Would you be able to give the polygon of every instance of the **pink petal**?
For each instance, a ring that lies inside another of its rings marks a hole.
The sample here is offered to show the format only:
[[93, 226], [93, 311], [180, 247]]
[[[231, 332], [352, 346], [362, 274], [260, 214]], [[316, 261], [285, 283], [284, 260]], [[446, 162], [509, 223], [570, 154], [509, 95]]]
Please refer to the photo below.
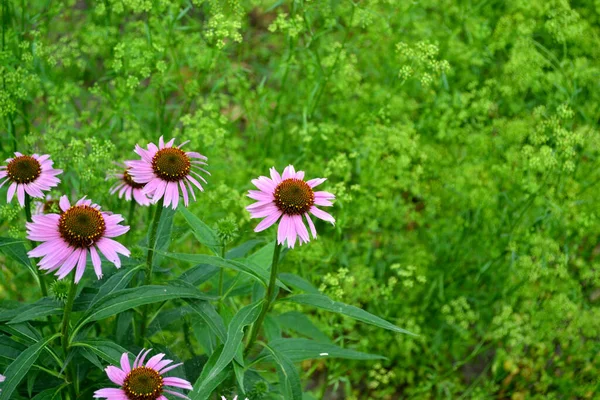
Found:
[[194, 178], [190, 175], [187, 175], [186, 177], [188, 181], [189, 181], [195, 185], [200, 191], [204, 191], [204, 190], [201, 184]]
[[247, 197], [259, 201], [272, 201], [274, 198], [273, 192], [266, 192], [253, 190], [249, 190], [248, 193]]
[[127, 375], [126, 373], [117, 367], [113, 366], [108, 366], [105, 370], [109, 379], [114, 383], [118, 385], [122, 386]]
[[268, 228], [274, 224], [279, 218], [282, 214], [282, 212], [278, 210], [277, 211], [277, 212], [270, 215], [263, 220], [258, 224], [254, 230], [255, 232], [259, 232], [264, 230]]
[[313, 237], [314, 238], [316, 239], [317, 235], [317, 232], [313, 222], [310, 217], [309, 213], [304, 213], [305, 216], [309, 226]]
[[275, 184], [277, 184], [281, 183], [282, 179], [281, 176], [273, 166], [271, 169], [270, 167], [270, 174], [271, 178]]
[[174, 377], [165, 377], [163, 380], [165, 385], [171, 386], [192, 390], [193, 388], [191, 384], [191, 383], [186, 380], [180, 378]]
[[303, 180], [304, 178], [305, 172], [303, 171], [298, 171], [295, 175], [295, 179]]
[[109, 400], [128, 400], [127, 394], [124, 390], [117, 388], [106, 388], [95, 391], [94, 398], [103, 398]]
[[172, 147], [175, 140], [175, 138], [172, 138], [171, 140], [166, 143], [165, 142], [165, 147], [168, 148]]
[[164, 353], [160, 353], [156, 355], [152, 357], [151, 357], [145, 365], [148, 368], [154, 369], [155, 365], [162, 360], [165, 355]]
[[67, 211], [71, 206], [70, 207], [70, 203], [67, 197], [67, 196], [64, 195], [60, 197], [59, 204], [60, 207], [63, 212]]
[[285, 214], [284, 214], [279, 224], [277, 238], [278, 244], [283, 244], [286, 238], [288, 229], [288, 226], [290, 222], [289, 219], [289, 215]]
[[326, 178], [314, 178], [316, 179], [312, 179], [306, 182], [311, 188], [313, 188], [321, 184], [326, 181]]
[[333, 204], [330, 200], [322, 199], [324, 198], [319, 198], [315, 197], [314, 202], [315, 205], [322, 206], [332, 206]]
[[17, 187], [17, 184], [18, 183], [14, 182], [8, 187], [7, 196], [7, 203], [10, 203], [16, 191]]
[[71, 272], [74, 268], [79, 259], [81, 253], [84, 249], [75, 249], [71, 254], [66, 260], [57, 272], [56, 274], [59, 280], [62, 279]]
[[89, 249], [93, 266], [98, 279], [101, 279], [103, 275], [101, 267], [101, 260], [99, 256], [95, 247], [91, 246]]
[[[141, 355], [140, 359], [138, 361], [137, 367], [142, 366], [144, 365], [144, 361], [146, 357], [152, 349], [148, 349], [145, 353]], [[135, 365], [134, 368], [136, 367]]]
[[162, 369], [158, 369], [157, 372], [158, 372], [162, 375], [163, 375], [172, 370], [184, 364], [182, 363], [178, 363], [169, 366]]
[[82, 249], [80, 253], [79, 260], [77, 266], [74, 283], [78, 283], [79, 282], [85, 271], [86, 264], [87, 260], [87, 249]]
[[263, 218], [278, 212], [280, 211], [274, 204], [272, 205], [268, 205], [258, 209], [250, 211], [251, 213], [251, 218]]
[[317, 217], [330, 223], [335, 224], [335, 220], [330, 214], [326, 212], [321, 210], [314, 206], [313, 205], [310, 209], [310, 213]]
[[286, 235], [288, 246], [289, 247], [294, 248], [297, 237], [296, 227], [294, 221], [293, 216], [290, 216], [289, 218], [287, 234]]
[[288, 165], [284, 170], [282, 177], [283, 180], [294, 178], [296, 173], [294, 168], [293, 165]]
[[[182, 394], [169, 390], [164, 389], [166, 390], [163, 391], [171, 395], [181, 398], [185, 399], [189, 399], [190, 398]], [[234, 400], [236, 400], [235, 398]], [[160, 400], [160, 397], [159, 398]]]
[[302, 215], [294, 215], [293, 218], [295, 224], [296, 230], [296, 231], [300, 237], [304, 242], [309, 242], [310, 238], [307, 230], [302, 219]]
[[180, 186], [184, 202], [184, 204], [186, 207], [190, 204], [189, 203], [188, 193], [183, 180], [182, 180], [180, 181], [179, 182], [179, 186]]
[[159, 149], [163, 149], [165, 147], [164, 142], [163, 136], [161, 135], [159, 139]]
[[121, 369], [122, 369], [124, 373], [128, 374], [131, 370], [130, 363], [128, 355], [128, 353], [123, 353], [123, 354], [120, 360]]
[[329, 200], [335, 199], [335, 195], [329, 192], [323, 191], [318, 191], [314, 193], [315, 198], [317, 198]]

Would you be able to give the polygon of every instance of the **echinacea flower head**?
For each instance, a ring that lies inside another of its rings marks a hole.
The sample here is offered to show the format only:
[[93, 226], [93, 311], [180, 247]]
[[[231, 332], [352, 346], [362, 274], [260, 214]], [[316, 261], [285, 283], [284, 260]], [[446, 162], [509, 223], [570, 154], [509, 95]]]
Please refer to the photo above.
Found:
[[169, 365], [174, 361], [163, 359], [165, 354], [158, 354], [152, 357], [144, 364], [145, 359], [151, 350], [147, 350], [143, 349], [135, 359], [132, 366], [129, 359], [128, 352], [123, 354], [120, 361], [120, 368], [115, 366], [109, 366], [105, 370], [109, 379], [115, 384], [120, 386], [120, 388], [106, 388], [98, 390], [94, 393], [94, 398], [98, 398], [110, 400], [168, 400], [164, 393], [169, 394], [179, 398], [189, 399], [188, 397], [177, 392], [167, 389], [169, 387], [175, 387], [190, 390], [193, 388], [190, 382], [181, 378], [173, 377], [165, 377], [164, 374], [181, 365], [181, 363]]
[[63, 172], [61, 170], [52, 168], [53, 162], [48, 154], [40, 156], [36, 154], [30, 156], [15, 152], [15, 157], [5, 160], [8, 164], [4, 166], [0, 166], [0, 188], [6, 183], [9, 183], [7, 194], [7, 202], [11, 202], [16, 192], [18, 201], [21, 206], [25, 206], [25, 194], [35, 198], [44, 198], [43, 191], [47, 191], [56, 186], [61, 181], [55, 176]]
[[28, 239], [43, 243], [27, 253], [31, 257], [44, 257], [37, 263], [41, 270], [52, 272], [56, 271], [57, 279], [62, 279], [76, 268], [75, 277], [75, 283], [79, 282], [84, 272], [89, 253], [98, 280], [102, 278], [101, 260], [99, 256], [98, 250], [119, 269], [121, 265], [118, 253], [129, 257], [130, 251], [118, 242], [112, 239], [129, 231], [129, 227], [118, 224], [124, 219], [118, 214], [110, 214], [101, 210], [99, 206], [84, 197], [72, 206], [66, 196], [61, 196], [59, 203], [61, 214], [52, 213], [43, 215], [33, 215], [31, 223], [26, 223]]
[[274, 168], [269, 169], [271, 178], [263, 176], [251, 181], [259, 190], [250, 190], [248, 196], [258, 202], [246, 207], [252, 218], [264, 218], [254, 230], [259, 232], [268, 228], [279, 221], [277, 240], [280, 245], [287, 241], [288, 247], [293, 248], [298, 237], [300, 244], [310, 242], [309, 234], [302, 217], [305, 217], [314, 239], [317, 235], [316, 229], [310, 215], [334, 224], [335, 220], [330, 214], [316, 207], [319, 206], [332, 206], [331, 200], [336, 199], [332, 193], [312, 190], [317, 186], [324, 182], [326, 178], [318, 178], [304, 181], [304, 171], [296, 172], [293, 166], [288, 165], [281, 176]]
[[59, 204], [58, 206], [59, 201], [55, 199], [50, 195], [46, 195], [44, 199], [39, 201], [34, 201], [33, 215], [40, 215], [55, 212], [59, 210]]
[[124, 171], [111, 175], [118, 180], [111, 188], [109, 193], [114, 194], [118, 192], [118, 197], [122, 199], [123, 195], [127, 201], [135, 200], [140, 206], [147, 206], [151, 204], [150, 200], [143, 191], [145, 184], [135, 182], [129, 172], [130, 168], [123, 165], [123, 170]]
[[128, 172], [134, 182], [146, 185], [142, 191], [151, 196], [152, 203], [156, 203], [163, 198], [164, 207], [172, 206], [173, 210], [177, 208], [181, 191], [185, 207], [189, 204], [188, 190], [196, 201], [194, 186], [200, 190], [204, 190], [198, 179], [207, 184], [206, 180], [197, 171], [210, 175], [210, 173], [201, 167], [206, 165], [207, 157], [197, 152], [185, 152], [181, 149], [188, 141], [174, 147], [175, 138], [165, 143], [161, 135], [158, 146], [153, 143], [149, 143], [146, 150], [136, 144], [135, 152], [141, 156], [141, 160], [125, 162], [129, 168]]

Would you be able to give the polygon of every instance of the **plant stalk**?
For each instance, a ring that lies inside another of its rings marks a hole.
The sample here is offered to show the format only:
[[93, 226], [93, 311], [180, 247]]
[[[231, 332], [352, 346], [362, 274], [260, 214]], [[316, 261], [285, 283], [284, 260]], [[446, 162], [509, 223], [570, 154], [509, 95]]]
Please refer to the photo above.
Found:
[[[48, 293], [46, 284], [44, 276], [39, 268], [35, 268], [37, 274], [40, 287], [43, 297], [47, 297]], [[29, 194], [25, 193], [25, 213], [27, 222], [32, 222], [31, 205], [31, 198]], [[36, 243], [32, 241], [33, 248], [35, 247]]]
[[[164, 206], [164, 199], [162, 199], [156, 206], [154, 217], [151, 228], [148, 241], [148, 251], [146, 263], [146, 272], [145, 285], [150, 285], [152, 281], [153, 264], [154, 252], [156, 244], [158, 226]], [[143, 308], [138, 343], [143, 344], [144, 337], [146, 333], [148, 312], [149, 310], [149, 305], [145, 305]]]
[[[75, 283], [75, 274], [73, 273], [67, 300], [65, 304], [61, 329], [61, 342], [65, 360], [67, 360], [67, 356], [69, 348], [69, 326], [70, 318], [77, 290], [77, 286]], [[74, 379], [74, 376], [71, 372], [72, 368], [68, 366], [65, 371], [65, 376], [69, 384], [69, 391], [73, 399], [76, 399], [76, 391]]]
[[261, 328], [267, 313], [272, 305], [274, 292], [275, 294], [279, 258], [282, 246], [277, 243], [275, 245], [272, 262], [269, 284], [267, 290], [265, 304], [256, 322], [253, 324], [249, 340], [245, 351], [246, 355], [250, 352]]

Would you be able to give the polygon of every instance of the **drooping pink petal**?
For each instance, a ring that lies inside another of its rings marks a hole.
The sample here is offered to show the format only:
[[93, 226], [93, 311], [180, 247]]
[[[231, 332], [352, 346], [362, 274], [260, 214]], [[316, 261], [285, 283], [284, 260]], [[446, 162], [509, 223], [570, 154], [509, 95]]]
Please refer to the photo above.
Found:
[[180, 388], [192, 390], [193, 388], [191, 384], [191, 383], [186, 380], [180, 378], [174, 377], [165, 377], [163, 380], [165, 385], [169, 386], [178, 387]]
[[18, 183], [14, 182], [8, 187], [7, 196], [7, 201], [9, 204], [12, 200], [12, 198], [13, 198], [17, 188], [17, 184]]
[[321, 210], [314, 206], [312, 206], [309, 212], [318, 218], [326, 221], [332, 223], [330, 224], [335, 224], [335, 220], [330, 214], [326, 212]]
[[278, 210], [277, 211], [277, 212], [270, 215], [264, 219], [258, 224], [254, 230], [255, 232], [259, 232], [264, 230], [268, 228], [277, 222], [277, 221], [282, 214], [282, 212]]
[[287, 236], [288, 226], [290, 222], [290, 218], [288, 214], [283, 214], [283, 215], [280, 222], [278, 227], [277, 240], [279, 244], [283, 244]]
[[75, 278], [74, 283], [78, 283], [84, 274], [87, 260], [87, 250], [83, 249], [82, 249], [80, 253], [80, 254], [76, 270]]
[[305, 226], [301, 215], [294, 215], [293, 218], [295, 224], [296, 230], [296, 231], [302, 240], [307, 243], [310, 240], [307, 228]]
[[128, 400], [128, 397], [126, 393], [123, 389], [113, 388], [106, 388], [95, 391], [93, 397], [96, 398], [111, 400]]
[[313, 222], [310, 217], [309, 213], [305, 213], [305, 217], [307, 221], [311, 231], [313, 238], [317, 239], [317, 232]]
[[101, 279], [103, 275], [101, 267], [101, 260], [99, 256], [95, 247], [91, 246], [89, 249], [91, 258], [95, 273], [96, 273], [98, 279]]

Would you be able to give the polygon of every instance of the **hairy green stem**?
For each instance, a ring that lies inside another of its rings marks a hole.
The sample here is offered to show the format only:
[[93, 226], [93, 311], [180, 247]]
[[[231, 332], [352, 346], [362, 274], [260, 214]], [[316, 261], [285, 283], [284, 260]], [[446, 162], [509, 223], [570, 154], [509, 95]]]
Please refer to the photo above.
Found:
[[[44, 276], [39, 268], [35, 268], [37, 274], [40, 287], [43, 297], [47, 297], [48, 293], [46, 284]], [[25, 213], [27, 222], [32, 222], [31, 207], [31, 198], [29, 194], [25, 193]], [[32, 246], [35, 247], [35, 242], [32, 241]]]
[[[150, 285], [152, 281], [153, 264], [154, 252], [156, 244], [158, 226], [164, 206], [164, 199], [157, 204], [148, 240], [148, 250], [146, 264], [146, 272], [145, 285]], [[138, 343], [141, 345], [143, 342], [147, 327], [147, 320], [149, 308], [149, 304], [143, 307]]]
[[277, 270], [282, 245], [276, 243], [274, 249], [271, 270], [269, 283], [265, 299], [265, 303], [258, 318], [254, 324], [253, 324], [250, 336], [245, 352], [247, 354], [250, 352], [266, 316], [273, 302], [273, 296], [276, 290]]
[[[66, 303], [65, 304], [61, 329], [61, 339], [64, 358], [66, 361], [69, 348], [69, 326], [70, 318], [77, 290], [77, 286], [75, 283], [75, 274], [73, 273], [70, 287]], [[67, 367], [65, 371], [65, 376], [69, 385], [69, 391], [73, 399], [76, 399], [76, 391], [74, 379], [74, 376], [71, 372], [72, 368]]]

